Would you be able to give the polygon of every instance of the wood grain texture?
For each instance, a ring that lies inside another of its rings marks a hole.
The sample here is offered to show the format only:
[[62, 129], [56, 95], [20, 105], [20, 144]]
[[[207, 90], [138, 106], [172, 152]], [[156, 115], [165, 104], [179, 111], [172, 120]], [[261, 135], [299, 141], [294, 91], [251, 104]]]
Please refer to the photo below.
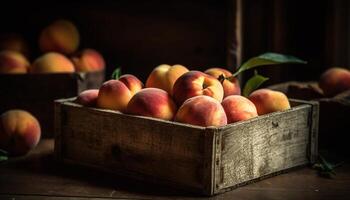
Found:
[[72, 103], [72, 99], [56, 101], [56, 145], [55, 149], [57, 158], [65, 163], [85, 165], [130, 177], [151, 182], [162, 183], [195, 192], [210, 195], [222, 192], [228, 188], [235, 187], [249, 181], [291, 168], [309, 163], [309, 153], [318, 153], [311, 150], [311, 134], [317, 134], [317, 129], [312, 129], [313, 120], [313, 110], [318, 108], [301, 102], [293, 102], [296, 106], [289, 110], [265, 115], [246, 121], [225, 126], [219, 128], [211, 127], [206, 128], [151, 118], [127, 115], [115, 111], [85, 107]]
[[284, 93], [290, 98], [295, 98], [303, 100], [308, 100], [315, 101], [319, 103], [319, 127], [314, 128], [319, 128], [319, 132], [318, 136], [319, 140], [318, 145], [320, 149], [326, 149], [329, 151], [335, 151], [341, 154], [346, 155], [350, 155], [350, 150], [347, 148], [348, 144], [348, 133], [343, 130], [348, 130], [348, 117], [350, 114], [350, 90], [341, 93], [333, 97], [325, 97], [319, 87], [317, 82], [306, 82], [290, 81], [292, 82], [287, 82], [270, 86], [269, 88], [280, 91]]
[[180, 199], [216, 199], [220, 200], [241, 199], [307, 199], [311, 200], [330, 199], [347, 199], [350, 195], [350, 167], [349, 160], [339, 167], [335, 169], [336, 175], [331, 179], [319, 177], [316, 171], [310, 168], [306, 167], [250, 184], [222, 194], [209, 198], [187, 193], [164, 186], [134, 182], [129, 179], [124, 179], [119, 176], [115, 176], [86, 168], [61, 165], [57, 163], [52, 159], [53, 145], [54, 141], [51, 139], [45, 139], [40, 142], [38, 146], [26, 156], [18, 158], [12, 158], [7, 162], [0, 164], [0, 199], [8, 200], [17, 199], [32, 199], [38, 200], [47, 199], [51, 200], [72, 199]]
[[210, 132], [206, 132], [204, 128], [194, 127], [166, 121], [134, 116], [126, 115], [113, 111], [95, 109], [82, 107], [74, 103], [66, 102], [61, 105], [60, 114], [65, 117], [59, 122], [61, 127], [56, 129], [58, 140], [58, 151], [57, 155], [66, 162], [78, 162], [86, 165], [98, 167], [121, 174], [125, 174], [137, 178], [141, 178], [143, 174], [148, 180], [157, 179], [160, 181], [168, 181], [201, 191], [211, 177], [207, 172], [211, 167], [211, 148], [213, 137]]
[[310, 136], [313, 130], [309, 121], [312, 116], [312, 106], [304, 104], [293, 108], [287, 111], [273, 113], [241, 123], [232, 124], [222, 130], [222, 136], [220, 177], [216, 179], [217, 191], [224, 190], [227, 188], [277, 172], [287, 169], [307, 164], [310, 162], [309, 155], [310, 141]]
[[43, 133], [43, 137], [53, 137], [54, 110], [53, 108], [55, 99], [77, 96], [82, 91], [91, 88], [99, 88], [104, 79], [104, 71], [99, 72], [80, 73], [64, 74], [22, 74], [10, 75], [0, 74], [0, 114], [10, 109], [23, 109], [28, 111], [34, 115], [39, 120]]

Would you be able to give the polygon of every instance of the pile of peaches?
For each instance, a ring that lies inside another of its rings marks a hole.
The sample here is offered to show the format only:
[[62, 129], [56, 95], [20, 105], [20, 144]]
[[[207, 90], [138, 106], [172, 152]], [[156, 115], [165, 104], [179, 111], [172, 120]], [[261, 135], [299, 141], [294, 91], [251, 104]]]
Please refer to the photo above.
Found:
[[127, 114], [150, 117], [207, 127], [210, 126], [220, 126], [248, 119], [272, 112], [281, 111], [291, 108], [288, 99], [283, 93], [267, 89], [259, 89], [253, 92], [247, 97], [241, 96], [241, 91], [239, 83], [237, 79], [232, 77], [232, 73], [225, 69], [221, 68], [210, 68], [204, 72], [198, 71], [191, 71], [181, 65], [168, 65], [164, 64], [155, 68], [148, 77], [145, 85], [135, 76], [128, 74], [123, 75], [116, 80], [111, 80], [104, 82], [102, 86], [98, 89], [84, 91], [77, 96], [76, 102], [82, 105], [119, 111]]
[[[31, 63], [28, 58], [29, 51], [28, 45], [24, 39], [19, 35], [15, 34], [2, 35], [0, 38], [0, 74], [22, 74], [31, 73], [35, 74], [52, 73], [67, 73], [93, 71], [99, 71], [105, 69], [105, 63], [104, 59], [100, 53], [93, 49], [88, 49], [78, 50], [80, 40], [80, 36], [77, 28], [72, 22], [65, 20], [57, 20], [42, 30], [38, 40], [38, 45], [42, 54]], [[11, 155], [24, 155], [38, 144], [41, 134], [41, 129], [38, 120], [30, 113], [24, 110], [12, 109], [0, 115], [0, 148], [6, 151]]]
[[36, 73], [71, 73], [76, 72], [99, 71], [105, 69], [105, 62], [103, 56], [96, 50], [89, 48], [79, 50], [80, 36], [78, 29], [72, 22], [65, 20], [58, 20], [45, 27], [40, 33], [38, 41], [38, 46], [42, 54], [40, 55], [31, 63], [28, 58], [29, 50], [27, 42], [20, 35], [12, 33], [0, 36], [0, 74], [13, 74]]

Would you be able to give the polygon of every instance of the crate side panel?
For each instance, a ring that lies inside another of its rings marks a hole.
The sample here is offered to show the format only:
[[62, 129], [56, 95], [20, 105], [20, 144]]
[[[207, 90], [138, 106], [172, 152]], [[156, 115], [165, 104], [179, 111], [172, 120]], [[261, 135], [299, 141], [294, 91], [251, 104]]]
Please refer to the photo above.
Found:
[[248, 123], [240, 123], [223, 130], [221, 163], [220, 173], [222, 177], [216, 178], [219, 189], [227, 188], [276, 172], [308, 163], [308, 150], [309, 146], [311, 129], [309, 119], [311, 112], [311, 105], [303, 105], [286, 112], [275, 114], [249, 121]]
[[204, 179], [203, 173], [208, 170], [202, 166], [208, 166], [203, 162], [208, 159], [205, 155], [205, 146], [204, 129], [186, 127], [175, 124], [135, 117], [119, 114], [104, 112], [100, 110], [77, 107], [63, 106], [62, 109], [66, 118], [64, 124], [61, 129], [61, 150], [64, 158], [80, 163], [92, 165], [115, 171], [116, 173], [128, 171], [178, 183], [192, 187], [203, 188], [204, 183]]

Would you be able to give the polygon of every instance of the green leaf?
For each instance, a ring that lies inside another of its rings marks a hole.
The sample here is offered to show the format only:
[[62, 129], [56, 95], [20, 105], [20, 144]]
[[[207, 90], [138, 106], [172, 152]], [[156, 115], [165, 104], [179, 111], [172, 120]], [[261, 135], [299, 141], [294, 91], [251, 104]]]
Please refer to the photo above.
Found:
[[0, 149], [0, 162], [2, 162], [8, 160], [8, 152], [4, 150]]
[[323, 169], [326, 171], [333, 172], [334, 166], [330, 163], [320, 154], [319, 157], [321, 162], [323, 166]]
[[248, 97], [250, 94], [252, 92], [258, 88], [259, 88], [261, 84], [268, 80], [269, 80], [269, 78], [262, 76], [256, 73], [255, 74], [255, 75], [248, 80], [245, 85], [243, 91], [243, 96]]
[[113, 72], [111, 76], [111, 80], [112, 79], [118, 80], [121, 75], [121, 67], [117, 67], [119, 68], [116, 68]]
[[325, 159], [325, 157], [320, 154], [319, 155], [319, 159], [317, 164], [316, 162], [313, 166], [318, 172], [319, 175], [323, 177], [330, 178], [332, 178], [332, 175], [336, 175], [334, 169], [342, 164], [343, 164], [343, 162], [339, 162], [335, 164], [331, 164], [330, 162]]
[[8, 156], [0, 156], [0, 162], [3, 162], [8, 160]]
[[308, 63], [307, 62], [296, 57], [290, 55], [286, 55], [275, 53], [268, 52], [252, 58], [247, 61], [241, 65], [238, 69], [233, 75], [234, 76], [236, 76], [242, 72], [255, 67], [266, 65], [286, 64], [287, 63], [304, 64]]

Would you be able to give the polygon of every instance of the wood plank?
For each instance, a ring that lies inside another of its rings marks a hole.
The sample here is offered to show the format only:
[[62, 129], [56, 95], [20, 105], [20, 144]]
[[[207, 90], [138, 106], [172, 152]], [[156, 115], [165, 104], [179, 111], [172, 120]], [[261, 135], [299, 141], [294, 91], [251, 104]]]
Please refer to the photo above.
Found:
[[[110, 199], [209, 199], [177, 190], [172, 190], [163, 186], [157, 187], [151, 184], [147, 184], [139, 183], [98, 172], [77, 167], [64, 167], [55, 162], [52, 158], [54, 140], [49, 140], [45, 139], [40, 142], [38, 147], [27, 156], [16, 159], [11, 159], [9, 162], [0, 164], [0, 199], [36, 199], [40, 200], [45, 198], [50, 200], [55, 199], [95, 199], [103, 198]], [[335, 169], [336, 175], [332, 179], [323, 178], [317, 175], [316, 171], [309, 168], [304, 168], [247, 185], [225, 193], [209, 198], [211, 199], [279, 199], [345, 199], [350, 196], [350, 164], [348, 159], [346, 162], [338, 168]]]
[[211, 179], [210, 174], [204, 175], [211, 167], [211, 156], [210, 151], [213, 138], [209, 132], [204, 132], [205, 128], [195, 127], [167, 121], [122, 114], [118, 112], [82, 107], [76, 104], [67, 102], [62, 104], [59, 112], [65, 118], [61, 119], [59, 140], [60, 144], [59, 150], [62, 155], [58, 155], [66, 162], [97, 167], [115, 173], [122, 174], [134, 177], [138, 179], [166, 181], [180, 186], [192, 188], [195, 190], [203, 190], [204, 185], [204, 180]]
[[309, 163], [308, 157], [310, 146], [310, 137], [312, 128], [310, 127], [309, 118], [312, 114], [312, 107], [309, 105], [301, 105], [284, 112], [279, 112], [273, 113], [241, 123], [234, 124], [228, 128], [223, 129], [221, 164], [220, 173], [221, 177], [216, 184], [219, 184], [219, 189], [223, 189], [272, 174], [284, 170]]

